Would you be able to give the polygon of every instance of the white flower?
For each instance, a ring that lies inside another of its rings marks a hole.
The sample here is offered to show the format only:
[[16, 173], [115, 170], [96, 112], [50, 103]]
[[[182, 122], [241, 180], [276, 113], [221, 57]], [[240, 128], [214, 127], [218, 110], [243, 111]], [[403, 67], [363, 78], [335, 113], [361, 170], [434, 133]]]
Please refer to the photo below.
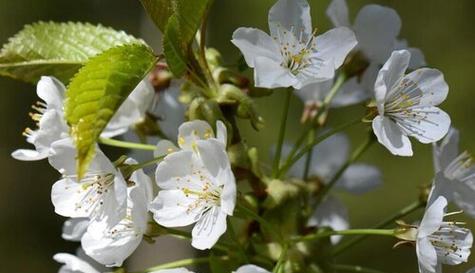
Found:
[[[345, 230], [350, 227], [349, 220], [348, 211], [346, 207], [339, 199], [332, 195], [328, 195], [319, 205], [308, 220], [307, 226], [312, 227], [329, 227], [335, 230]], [[342, 236], [331, 236], [330, 239], [333, 244], [337, 244], [342, 238]]]
[[[124, 260], [131, 255], [138, 246], [142, 240], [143, 235], [146, 231], [149, 217], [148, 212], [148, 206], [152, 198], [151, 179], [141, 170], [133, 172], [129, 180], [133, 185], [128, 188], [127, 211], [125, 216], [119, 223], [114, 226], [110, 226], [101, 219], [93, 220], [89, 225], [87, 231], [82, 238], [81, 243], [86, 254], [94, 259], [98, 262], [107, 266], [121, 266]], [[128, 159], [125, 164], [135, 164], [135, 161]]]
[[[369, 85], [367, 80], [369, 73], [363, 74], [362, 83], [359, 83], [356, 77], [351, 78], [342, 85], [340, 89], [332, 100], [330, 106], [333, 108], [343, 107], [351, 105], [357, 104], [370, 98], [371, 96], [369, 89], [364, 87]], [[306, 106], [315, 107], [319, 107], [329, 93], [334, 83], [334, 79], [309, 84], [299, 89], [294, 93], [304, 102]], [[376, 69], [372, 69], [373, 72]], [[374, 81], [370, 84], [374, 84]]]
[[249, 67], [254, 68], [255, 86], [264, 88], [291, 87], [298, 89], [310, 83], [332, 79], [336, 69], [342, 65], [346, 56], [357, 44], [354, 34], [350, 29], [343, 27], [333, 29], [319, 36], [312, 32], [312, 27], [309, 4], [304, 0], [280, 0], [269, 10], [269, 23], [270, 35], [260, 30], [253, 28], [239, 28], [234, 32], [232, 42], [240, 49]]
[[395, 155], [409, 156], [413, 154], [409, 136], [414, 137], [422, 143], [430, 143], [438, 141], [447, 133], [450, 126], [450, 117], [444, 112], [435, 106], [444, 101], [448, 93], [448, 86], [441, 72], [435, 69], [423, 68], [404, 75], [409, 63], [410, 53], [405, 50], [393, 52], [391, 56], [380, 71], [375, 84], [375, 95], [378, 113], [372, 123], [373, 130], [379, 142]]
[[364, 6], [358, 13], [352, 26], [350, 23], [348, 8], [347, 4], [345, 0], [333, 0], [328, 7], [327, 11], [327, 15], [333, 23], [335, 27], [348, 27], [354, 30], [358, 43], [358, 47], [368, 59], [370, 63], [382, 65], [390, 56], [392, 51], [400, 49], [406, 49], [411, 52], [412, 57], [409, 66], [412, 68], [417, 68], [425, 65], [424, 57], [421, 51], [416, 48], [408, 48], [407, 41], [398, 39], [401, 27], [401, 19], [395, 10], [390, 8], [378, 5], [372, 4]]
[[459, 153], [459, 134], [458, 130], [451, 128], [445, 138], [437, 144], [434, 142], [433, 149], [434, 162], [436, 174], [433, 183], [433, 185], [429, 199], [429, 203], [436, 199], [437, 197], [442, 195], [449, 201], [453, 202], [465, 212], [475, 218], [475, 168], [472, 158], [468, 152]]
[[[350, 146], [348, 138], [343, 134], [335, 134], [315, 147], [312, 152], [312, 161], [310, 162], [309, 175], [323, 184], [327, 184], [335, 175], [348, 159], [349, 155]], [[382, 182], [381, 173], [376, 167], [360, 163], [356, 163], [349, 166], [336, 183], [334, 187], [355, 194], [360, 194], [368, 192], [378, 186]], [[339, 199], [330, 194], [314, 211], [307, 224], [308, 226], [329, 227], [335, 230], [344, 230], [349, 228], [348, 213], [346, 208]], [[296, 177], [302, 177], [305, 166], [305, 158], [302, 158], [294, 165], [290, 171], [290, 175]], [[341, 240], [341, 236], [332, 236], [331, 241], [335, 244]], [[288, 146], [285, 150], [289, 150]]]
[[59, 273], [99, 273], [99, 271], [97, 270], [87, 262], [74, 255], [66, 253], [58, 253], [53, 256], [53, 259], [60, 263], [61, 263], [65, 264], [60, 268]]
[[139, 122], [145, 117], [146, 112], [151, 104], [155, 93], [153, 87], [149, 81], [146, 79], [141, 81], [122, 104], [109, 122], [100, 136], [109, 138], [123, 134], [128, 131], [128, 128]]
[[[55, 141], [69, 137], [69, 129], [66, 123], [64, 115], [64, 103], [66, 88], [60, 81], [52, 77], [42, 77], [37, 86], [37, 95], [45, 102], [37, 102], [32, 108], [38, 112], [29, 114], [38, 125], [38, 130], [25, 129], [24, 135], [27, 136], [27, 141], [35, 146], [35, 150], [25, 149], [20, 149], [13, 152], [12, 157], [19, 160], [40, 160], [48, 157], [51, 152], [51, 146]], [[106, 137], [110, 137], [122, 134], [126, 132], [128, 128], [143, 118], [146, 110], [151, 103], [154, 92], [152, 86], [147, 81], [142, 81], [131, 93], [118, 110], [100, 136]]]
[[159, 118], [160, 129], [168, 138], [175, 135], [179, 125], [184, 122], [185, 114], [185, 106], [179, 101], [180, 87], [182, 81], [172, 80], [169, 87], [165, 90], [160, 91], [154, 98], [155, 100], [151, 108], [152, 108], [151, 112]]
[[62, 238], [69, 241], [75, 241], [79, 242], [86, 231], [89, 224], [89, 219], [87, 218], [70, 218], [64, 222], [62, 232]]
[[248, 265], [244, 265], [240, 267], [235, 271], [232, 273], [270, 273], [269, 271], [260, 267], [250, 264]]
[[178, 135], [177, 137], [178, 147], [170, 141], [166, 140], [162, 140], [158, 142], [156, 150], [154, 152], [154, 156], [158, 157], [172, 153], [182, 149], [182, 150], [193, 151], [197, 140], [203, 140], [214, 139], [222, 145], [224, 150], [227, 144], [227, 130], [223, 122], [218, 120], [216, 124], [216, 136], [211, 126], [206, 122], [202, 120], [194, 120], [192, 121], [186, 122], [180, 125], [178, 129]]
[[455, 222], [443, 222], [447, 201], [444, 197], [440, 196], [433, 203], [429, 205], [418, 228], [416, 240], [416, 249], [419, 265], [419, 269], [421, 273], [428, 273], [441, 272], [441, 264], [445, 264], [454, 265], [466, 262], [469, 255], [473, 240], [472, 234], [469, 229], [457, 227]]
[[[309, 176], [317, 179], [323, 184], [327, 184], [335, 175], [341, 167], [345, 164], [349, 157], [350, 145], [347, 135], [341, 134], [335, 134], [315, 147], [312, 151], [312, 159], [310, 163]], [[381, 172], [375, 167], [367, 164], [359, 163], [354, 163], [349, 166], [339, 179], [335, 185], [336, 188], [355, 194], [363, 194], [377, 187], [381, 182]], [[301, 158], [290, 170], [289, 175], [296, 177], [302, 177], [305, 166], [305, 158]], [[287, 145], [285, 152], [290, 151]]]
[[81, 181], [77, 181], [76, 168], [76, 150], [71, 139], [67, 138], [53, 143], [52, 150], [52, 154], [49, 158], [49, 163], [62, 174], [62, 179], [56, 182], [52, 187], [51, 198], [57, 214], [67, 217], [78, 218], [102, 219], [111, 224], [115, 224], [122, 219], [126, 209], [127, 187], [125, 180], [120, 173], [98, 147], [96, 147], [97, 153], [92, 161], [89, 169]]
[[35, 146], [35, 150], [25, 149], [18, 149], [12, 153], [12, 157], [19, 160], [40, 160], [46, 158], [50, 153], [50, 147], [53, 142], [68, 136], [68, 127], [64, 119], [63, 106], [64, 95], [65, 87], [61, 82], [51, 77], [42, 77], [37, 86], [37, 96], [43, 100], [43, 102], [38, 102], [31, 107], [38, 113], [31, 113], [30, 115], [34, 121], [36, 121], [38, 125], [38, 130], [33, 130], [28, 128], [24, 130], [24, 135], [27, 136], [27, 141]]
[[226, 217], [233, 214], [236, 198], [236, 190], [235, 179], [225, 149], [226, 132], [223, 124], [218, 121], [218, 138], [214, 138], [214, 134], [210, 126], [202, 121], [194, 121], [183, 124], [179, 130], [178, 142], [182, 150], [178, 151], [170, 143], [164, 142], [159, 143], [158, 154], [168, 154], [163, 161], [159, 163], [156, 172], [156, 181], [161, 190], [156, 198], [152, 203], [150, 209], [153, 213], [156, 222], [167, 227], [187, 226], [196, 223], [192, 231], [192, 246], [199, 249], [208, 249], [212, 247], [226, 230]]

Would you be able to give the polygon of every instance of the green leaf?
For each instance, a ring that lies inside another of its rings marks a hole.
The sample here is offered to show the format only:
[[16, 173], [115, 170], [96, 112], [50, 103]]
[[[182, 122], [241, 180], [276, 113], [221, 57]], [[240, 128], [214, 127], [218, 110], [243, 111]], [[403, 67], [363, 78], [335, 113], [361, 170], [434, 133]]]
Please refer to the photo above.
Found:
[[49, 75], [54, 76], [64, 82], [68, 81], [88, 59], [112, 47], [123, 44], [141, 41], [121, 31], [117, 31], [100, 25], [95, 26], [87, 23], [70, 23], [39, 22], [31, 25], [27, 25], [18, 33], [5, 44], [0, 52], [0, 75], [7, 76], [29, 82], [36, 83], [42, 75]]
[[70, 84], [66, 93], [65, 112], [66, 118], [71, 128], [71, 134], [75, 142], [78, 153], [77, 164], [78, 176], [82, 177], [88, 167], [90, 160], [95, 156], [95, 143], [100, 134], [119, 107], [129, 94], [151, 69], [157, 60], [150, 48], [143, 44], [133, 43], [112, 48], [93, 58], [75, 75]]
[[206, 14], [210, 0], [179, 0], [174, 13], [170, 18], [166, 27], [164, 37], [164, 52], [170, 69], [175, 76], [178, 77], [182, 76], [186, 71], [188, 60], [195, 57], [190, 54], [190, 48], [196, 33], [200, 26], [203, 16]]
[[163, 34], [164, 32], [169, 19], [172, 15], [175, 9], [177, 0], [140, 0], [140, 1], [151, 18], [155, 24]]

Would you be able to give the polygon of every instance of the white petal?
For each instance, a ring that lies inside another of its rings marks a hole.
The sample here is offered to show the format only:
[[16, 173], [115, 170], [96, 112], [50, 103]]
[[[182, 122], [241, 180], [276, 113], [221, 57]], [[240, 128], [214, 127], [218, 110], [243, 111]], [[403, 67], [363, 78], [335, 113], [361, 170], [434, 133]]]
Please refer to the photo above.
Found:
[[434, 143], [433, 148], [434, 165], [436, 173], [440, 171], [445, 170], [454, 159], [458, 156], [459, 152], [459, 131], [451, 126], [446, 136], [438, 143]]
[[98, 262], [108, 267], [117, 266], [121, 266], [126, 258], [127, 258], [133, 253], [140, 243], [143, 235], [130, 233], [125, 235], [119, 234], [115, 236], [109, 237], [97, 238], [91, 234], [99, 232], [97, 231], [89, 232], [89, 229], [94, 229], [94, 223], [91, 223], [87, 231], [82, 238], [81, 244], [86, 254]]
[[438, 141], [444, 137], [447, 133], [450, 127], [451, 122], [450, 118], [447, 113], [436, 107], [429, 106], [427, 107], [421, 107], [413, 108], [411, 112], [412, 112], [414, 116], [410, 116], [405, 119], [399, 121], [399, 125], [404, 129], [406, 135], [414, 137], [422, 143], [432, 143]]
[[150, 210], [153, 214], [155, 221], [161, 225], [168, 227], [177, 227], [186, 226], [198, 221], [202, 208], [194, 206], [193, 203], [198, 202], [190, 195], [189, 199], [181, 190], [161, 190], [155, 200], [150, 205]]
[[[335, 70], [340, 67], [343, 63], [346, 57], [353, 48], [357, 45], [357, 41], [355, 35], [352, 30], [346, 27], [338, 27], [328, 31], [321, 35], [317, 36], [316, 41], [317, 53], [315, 56], [325, 61], [324, 66], [328, 66], [332, 69]], [[324, 71], [326, 67], [322, 67], [321, 70]]]
[[255, 61], [254, 78], [256, 87], [269, 88], [290, 87], [298, 84], [297, 78], [291, 74], [289, 70], [282, 67], [281, 63], [266, 57], [257, 57]]
[[300, 32], [302, 32], [302, 38], [306, 40], [311, 36], [312, 32], [312, 25], [310, 13], [310, 6], [306, 0], [278, 0], [272, 7], [269, 12], [268, 16], [269, 26], [272, 37], [279, 37], [279, 27], [289, 31], [293, 31], [295, 33], [300, 35]]
[[171, 140], [176, 141], [176, 137], [179, 125], [180, 125], [184, 122], [185, 112], [185, 105], [179, 101], [179, 97], [181, 92], [180, 87], [183, 82], [180, 80], [172, 80], [169, 87], [161, 92], [159, 92], [158, 97], [155, 97], [155, 101], [151, 111], [153, 115], [159, 117], [159, 122], [160, 128], [165, 135]]
[[382, 180], [382, 175], [378, 168], [374, 166], [369, 165], [365, 164], [351, 164], [348, 168], [343, 174], [341, 178], [337, 182], [336, 186], [349, 192], [356, 194], [360, 194], [365, 193], [375, 188], [381, 184]]
[[227, 144], [227, 130], [225, 124], [220, 120], [219, 119], [216, 123], [216, 137], [220, 143], [221, 142], [226, 148]]
[[350, 27], [349, 16], [348, 6], [347, 5], [346, 0], [332, 0], [327, 9], [326, 12], [327, 15], [335, 27], [346, 26], [346, 27]]
[[354, 28], [358, 41], [358, 45], [364, 53], [371, 61], [375, 61], [381, 64], [385, 62], [396, 45], [396, 38], [400, 31], [401, 25], [401, 21], [396, 11], [390, 8], [372, 4], [364, 6], [359, 12], [355, 19]]
[[47, 106], [47, 109], [54, 109], [58, 111], [62, 111], [64, 102], [65, 92], [66, 88], [60, 81], [53, 77], [42, 76], [40, 80], [37, 85], [37, 94], [42, 100], [46, 102]]
[[34, 142], [35, 147], [37, 151], [44, 152], [44, 150], [49, 150], [53, 142], [54, 142], [69, 136], [69, 129], [64, 119], [62, 111], [61, 113], [56, 110], [47, 110], [42, 116], [39, 122], [39, 128], [37, 131]]
[[235, 207], [237, 194], [236, 183], [234, 175], [230, 167], [223, 170], [218, 174], [217, 179], [223, 183], [223, 187], [221, 195], [221, 209], [226, 213], [231, 216], [233, 213]]
[[144, 80], [139, 83], [122, 104], [109, 122], [104, 130], [101, 134], [102, 137], [106, 137], [108, 138], [123, 134], [129, 129], [129, 127], [141, 121], [145, 115], [145, 113], [151, 104], [155, 92], [148, 80]]
[[347, 160], [350, 148], [349, 140], [347, 136], [343, 134], [335, 134], [315, 147], [312, 152], [312, 159], [310, 167], [310, 175], [314, 175], [319, 177], [325, 181], [323, 182], [328, 182], [335, 174], [338, 170]]
[[357, 104], [369, 99], [372, 94], [369, 89], [365, 89], [358, 81], [357, 77], [352, 77], [343, 84], [333, 99], [331, 103], [331, 107], [343, 107], [352, 105]]
[[[345, 230], [349, 228], [348, 211], [344, 204], [339, 200], [335, 197], [330, 195], [319, 205], [310, 218], [306, 226], [323, 227], [329, 227], [334, 230]], [[341, 236], [332, 236], [331, 240], [333, 244], [337, 244], [341, 240]]]
[[416, 245], [416, 252], [417, 254], [420, 271], [422, 273], [434, 273], [436, 272], [437, 262], [437, 255], [434, 247], [431, 243], [428, 238], [424, 237], [425, 238], [418, 239]]
[[392, 121], [386, 117], [377, 116], [372, 123], [373, 132], [377, 136], [378, 142], [387, 148], [392, 154], [402, 156], [413, 156], [412, 147], [409, 138], [403, 134], [400, 128]]
[[409, 48], [408, 49], [411, 54], [411, 59], [409, 64], [409, 68], [412, 69], [416, 69], [426, 65], [425, 57], [422, 51], [418, 48], [411, 48], [413, 47]]
[[73, 255], [66, 253], [58, 253], [53, 256], [53, 259], [58, 262], [61, 263], [66, 264], [60, 269], [59, 273], [74, 273], [78, 272], [83, 273], [100, 273], [89, 264], [83, 260]]
[[202, 250], [207, 249], [211, 249], [214, 245], [219, 239], [221, 235], [225, 233], [226, 229], [226, 218], [227, 214], [217, 207], [213, 207], [202, 215], [200, 219], [195, 225], [192, 231], [192, 246], [198, 249]]
[[445, 197], [439, 196], [432, 204], [428, 204], [428, 207], [425, 212], [422, 220], [418, 229], [418, 233], [417, 237], [422, 238], [427, 236], [437, 231], [442, 224], [446, 206], [447, 206], [447, 200]]
[[168, 140], [160, 140], [157, 144], [156, 148], [154, 151], [154, 157], [159, 157], [173, 153], [178, 151], [179, 149], [174, 143]]
[[240, 267], [235, 271], [232, 273], [271, 273], [265, 269], [262, 268], [251, 264], [247, 264], [249, 265], [244, 265]]
[[178, 139], [178, 144], [182, 149], [187, 150], [192, 150], [194, 145], [195, 145], [197, 140], [206, 139], [215, 137], [214, 132], [210, 125], [206, 121], [200, 120], [194, 120], [187, 122], [183, 123], [179, 128]]
[[254, 68], [255, 66], [256, 58], [261, 57], [266, 57], [270, 59], [280, 63], [282, 60], [282, 58], [279, 47], [275, 41], [266, 33], [258, 29], [252, 28], [246, 28], [240, 27], [233, 33], [233, 37], [231, 41], [236, 47], [238, 47], [243, 55], [248, 66]]
[[163, 160], [159, 163], [156, 172], [156, 182], [159, 187], [163, 189], [176, 189], [177, 184], [176, 179], [178, 177], [184, 177], [192, 174], [192, 157], [193, 153], [190, 151], [179, 151], [174, 153], [170, 154]]
[[[217, 177], [220, 171], [230, 168], [230, 164], [227, 155], [220, 142], [213, 139], [205, 141], [197, 141], [196, 145], [197, 147], [197, 151], [204, 167], [213, 177]], [[221, 184], [225, 181], [220, 181]]]
[[62, 238], [69, 241], [77, 241], [77, 242], [81, 240], [81, 238], [86, 231], [89, 224], [89, 219], [85, 218], [70, 218], [64, 222], [62, 230]]
[[332, 79], [324, 81], [313, 83], [306, 85], [300, 89], [296, 90], [295, 89], [295, 93], [304, 103], [307, 102], [322, 102], [323, 100], [330, 90], [333, 84], [333, 79]]
[[430, 105], [434, 106], [439, 104], [445, 100], [448, 94], [449, 87], [447, 83], [445, 82], [443, 74], [437, 69], [422, 68], [412, 72], [404, 77], [412, 82], [416, 83], [418, 88], [422, 91], [422, 97], [420, 103], [422, 105]]
[[410, 58], [410, 53], [404, 49], [399, 51], [394, 51], [391, 56], [387, 61], [379, 72], [375, 84], [375, 97], [378, 104], [378, 109], [382, 115], [383, 114], [379, 108], [392, 94], [391, 92], [401, 91], [401, 89], [394, 88], [400, 81], [404, 75], [406, 70], [407, 70]]
[[439, 240], [443, 243], [448, 245], [444, 247], [438, 247], [435, 244], [435, 248], [438, 255], [439, 261], [444, 264], [453, 265], [457, 265], [467, 261], [470, 254], [473, 241], [473, 236], [470, 230], [465, 228], [461, 228], [456, 226], [450, 226], [436, 233]]
[[19, 150], [15, 150], [11, 155], [14, 159], [25, 161], [32, 161], [41, 160], [47, 158], [49, 153], [40, 153], [35, 150], [23, 149], [17, 149]]

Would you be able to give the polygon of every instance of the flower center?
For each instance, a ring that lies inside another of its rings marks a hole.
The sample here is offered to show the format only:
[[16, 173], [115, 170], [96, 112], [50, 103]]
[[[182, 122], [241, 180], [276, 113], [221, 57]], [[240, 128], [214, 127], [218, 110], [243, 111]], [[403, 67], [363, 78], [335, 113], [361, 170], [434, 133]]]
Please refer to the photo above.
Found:
[[281, 25], [277, 25], [277, 35], [272, 38], [280, 45], [280, 49], [283, 59], [282, 66], [290, 70], [290, 72], [294, 75], [301, 73], [307, 74], [310, 76], [315, 75], [316, 71], [314, 70], [320, 68], [323, 62], [322, 60], [315, 56], [316, 48], [316, 29], [309, 38], [304, 38], [304, 30], [297, 31], [292, 25], [290, 31], [286, 29]]
[[[104, 195], [109, 193], [110, 189], [113, 184], [115, 176], [109, 173], [89, 173], [79, 182], [80, 186], [77, 193], [82, 196], [79, 201], [75, 203], [75, 211], [83, 211], [86, 213], [90, 213], [94, 212], [98, 210], [103, 206], [104, 202]], [[76, 175], [72, 175], [67, 177], [74, 178], [78, 177]]]
[[[35, 111], [29, 112], [29, 114], [30, 118], [34, 121], [37, 127], [39, 127], [39, 122], [46, 110], [47, 109], [47, 105], [43, 102], [37, 101], [36, 103], [31, 106], [31, 108]], [[35, 130], [32, 129], [27, 127], [23, 132], [22, 135], [28, 138], [32, 138], [35, 134]]]
[[384, 107], [385, 115], [392, 119], [396, 123], [400, 126], [401, 129], [409, 135], [418, 135], [419, 137], [428, 138], [426, 131], [420, 124], [423, 122], [437, 126], [439, 125], [427, 118], [429, 115], [438, 114], [440, 113], [436, 111], [433, 111], [431, 107], [425, 106], [420, 104], [423, 93], [417, 83], [407, 78], [403, 78], [398, 84], [391, 89], [385, 104]]
[[457, 156], [447, 167], [445, 171], [444, 169], [444, 174], [450, 179], [462, 179], [466, 178], [465, 176], [467, 175], [472, 168], [474, 163], [472, 156], [466, 151]]
[[[221, 186], [217, 186], [213, 183], [213, 179], [206, 170], [202, 170], [198, 169], [193, 171], [192, 176], [185, 178], [185, 183], [184, 185], [182, 182], [179, 188], [184, 194], [186, 197], [194, 199], [187, 207], [187, 212], [189, 213], [198, 208], [202, 208], [204, 212], [211, 208], [216, 206], [220, 206], [221, 199], [222, 187]], [[181, 182], [182, 178], [177, 178], [177, 182]], [[185, 185], [187, 184], [191, 184], [189, 186]]]

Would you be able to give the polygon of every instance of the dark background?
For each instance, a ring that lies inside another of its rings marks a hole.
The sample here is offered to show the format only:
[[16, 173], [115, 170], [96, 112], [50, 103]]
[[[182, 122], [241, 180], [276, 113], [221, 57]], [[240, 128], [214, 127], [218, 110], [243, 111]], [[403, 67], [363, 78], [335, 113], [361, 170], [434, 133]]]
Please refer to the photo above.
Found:
[[[13, 160], [10, 156], [13, 149], [27, 146], [21, 133], [25, 127], [32, 126], [27, 114], [36, 100], [35, 87], [6, 78], [0, 78], [0, 168], [1, 172], [0, 191], [0, 272], [56, 272], [58, 267], [51, 257], [61, 251], [74, 252], [77, 245], [63, 241], [60, 236], [63, 219], [55, 214], [49, 198], [51, 186], [58, 174], [44, 161], [27, 163]], [[470, 150], [475, 148], [474, 108], [475, 60], [475, 0], [421, 0], [365, 1], [350, 0], [351, 19], [363, 5], [369, 3], [378, 3], [392, 7], [398, 11], [403, 23], [401, 37], [406, 38], [412, 46], [422, 48], [429, 66], [442, 70], [450, 87], [449, 97], [442, 106], [451, 116], [453, 123], [461, 132], [463, 148]], [[145, 34], [148, 41], [157, 41], [158, 33], [145, 24], [142, 9], [137, 0], [78, 0], [74, 1], [54, 0], [0, 0], [0, 42], [4, 43], [24, 25], [40, 20], [67, 21], [87, 21], [113, 27], [141, 37]], [[418, 145], [414, 146], [415, 156], [411, 158], [392, 157], [382, 146], [376, 145], [363, 157], [363, 161], [372, 162], [381, 167], [384, 173], [384, 185], [375, 191], [360, 197], [341, 195], [349, 206], [353, 227], [368, 227], [416, 199], [419, 185], [430, 182], [433, 175], [430, 145]], [[216, 0], [209, 23], [209, 45], [219, 48], [229, 61], [237, 60], [238, 52], [229, 41], [234, 30], [241, 26], [252, 26], [267, 29], [267, 11], [274, 1], [268, 0]], [[339, 262], [373, 267], [387, 272], [402, 273], [417, 271], [414, 248], [404, 247], [392, 250], [394, 240], [385, 238], [370, 238], [340, 258]], [[251, 130], [247, 124], [242, 124], [246, 140], [260, 148], [262, 154], [266, 155], [271, 141], [277, 138], [276, 131], [282, 95], [276, 92], [272, 97], [259, 100], [261, 112], [266, 120], [266, 128], [258, 133]], [[329, 0], [309, 0], [312, 7], [313, 22], [322, 32], [330, 26], [324, 13]], [[299, 119], [302, 105], [295, 97], [292, 102], [288, 131], [290, 138], [295, 138], [300, 130]], [[350, 107], [333, 114], [333, 125], [344, 121], [346, 117], [363, 112], [362, 107]], [[362, 127], [350, 130], [353, 144], [357, 146], [364, 133]], [[471, 260], [466, 266], [446, 267], [446, 272], [463, 272], [475, 264]], [[150, 258], [160, 257], [160, 252], [148, 253]], [[415, 213], [411, 219], [416, 220], [419, 215]], [[468, 219], [469, 226], [473, 226], [473, 220]], [[154, 47], [160, 46], [155, 42]]]

